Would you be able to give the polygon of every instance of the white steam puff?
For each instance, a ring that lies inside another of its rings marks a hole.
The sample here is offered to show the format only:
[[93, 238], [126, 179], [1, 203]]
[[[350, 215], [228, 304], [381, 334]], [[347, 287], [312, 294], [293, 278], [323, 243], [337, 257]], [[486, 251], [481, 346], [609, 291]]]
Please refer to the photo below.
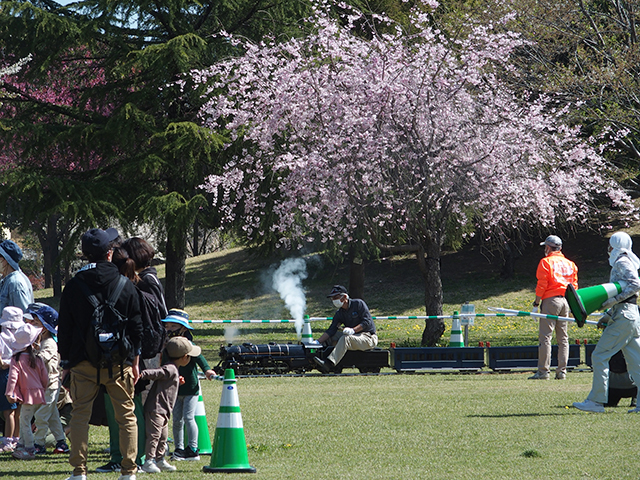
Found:
[[238, 333], [238, 329], [236, 327], [230, 326], [226, 326], [224, 329], [224, 335], [226, 344], [232, 344], [234, 340]]
[[302, 287], [302, 281], [308, 277], [306, 263], [302, 258], [284, 260], [273, 274], [272, 279], [273, 289], [277, 291], [289, 310], [295, 322], [296, 332], [299, 340], [301, 339], [304, 320], [304, 313], [306, 309], [306, 299], [304, 291]]

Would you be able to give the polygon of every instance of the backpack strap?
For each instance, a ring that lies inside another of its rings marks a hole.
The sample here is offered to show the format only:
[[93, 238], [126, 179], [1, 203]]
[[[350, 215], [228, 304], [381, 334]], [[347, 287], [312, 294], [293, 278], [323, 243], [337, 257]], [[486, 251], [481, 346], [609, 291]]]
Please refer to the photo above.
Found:
[[94, 309], [98, 307], [99, 306], [99, 302], [97, 298], [93, 292], [91, 291], [86, 282], [78, 278], [79, 282], [80, 289], [81, 289], [83, 293], [94, 308]]
[[[115, 304], [125, 286], [127, 279], [123, 276], [119, 274], [117, 281], [118, 282], [115, 288], [107, 300], [106, 303], [111, 306], [115, 306]], [[79, 282], [79, 286], [83, 293], [94, 308], [97, 308], [100, 304], [96, 296], [90, 289], [86, 282], [78, 278]]]
[[[154, 275], [150, 273], [147, 273], [140, 278], [144, 279], [151, 278], [151, 282], [153, 283], [160, 288], [162, 287], [160, 282], [158, 278]], [[169, 312], [168, 311], [165, 300], [164, 295], [160, 294], [160, 299], [165, 312]], [[164, 315], [161, 311], [161, 316], [165, 316]], [[160, 293], [162, 292], [161, 290]]]
[[[105, 303], [115, 308], [115, 304], [128, 280], [123, 275], [118, 275], [117, 284], [109, 297]], [[79, 278], [78, 277], [79, 285], [81, 290], [95, 310], [100, 304], [96, 296], [91, 290], [85, 281]], [[97, 383], [100, 384], [100, 370], [98, 367], [97, 372]], [[109, 379], [112, 375], [112, 367], [110, 364], [108, 368], [109, 372]], [[120, 367], [121, 373], [121, 378], [123, 375], [123, 367], [121, 363]]]
[[118, 299], [128, 280], [122, 275], [119, 274], [118, 283], [110, 296], [107, 301], [107, 304], [114, 306]]
[[[111, 306], [115, 309], [115, 305], [124, 287], [129, 280], [122, 275], [119, 275], [118, 282], [115, 289], [113, 290], [106, 303]], [[120, 363], [120, 378], [123, 378], [124, 373], [122, 368], [124, 368], [122, 363]], [[112, 375], [112, 366], [110, 363], [108, 367], [109, 374], [110, 379]]]

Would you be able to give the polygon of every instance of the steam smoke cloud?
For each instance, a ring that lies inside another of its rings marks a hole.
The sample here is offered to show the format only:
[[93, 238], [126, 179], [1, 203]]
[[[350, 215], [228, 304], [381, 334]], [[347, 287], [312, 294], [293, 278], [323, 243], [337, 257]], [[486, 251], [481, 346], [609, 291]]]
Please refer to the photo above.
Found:
[[234, 340], [238, 333], [238, 329], [235, 327], [231, 326], [227, 326], [224, 330], [225, 343], [228, 344], [232, 344]]
[[273, 274], [272, 279], [273, 289], [277, 291], [284, 302], [295, 322], [296, 332], [299, 340], [301, 339], [304, 322], [304, 315], [306, 308], [306, 297], [302, 285], [302, 281], [308, 277], [307, 268], [305, 260], [301, 258], [283, 260], [280, 265]]

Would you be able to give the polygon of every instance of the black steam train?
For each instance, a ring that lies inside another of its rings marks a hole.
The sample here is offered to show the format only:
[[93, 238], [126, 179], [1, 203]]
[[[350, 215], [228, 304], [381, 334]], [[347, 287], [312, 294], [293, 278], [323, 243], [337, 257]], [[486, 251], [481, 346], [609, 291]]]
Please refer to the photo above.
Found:
[[[324, 360], [333, 350], [333, 346], [325, 346], [301, 344], [279, 344], [273, 343], [257, 345], [246, 343], [245, 344], [221, 346], [219, 354], [221, 361], [214, 369], [218, 374], [223, 374], [225, 369], [233, 369], [238, 375], [245, 375], [297, 373], [303, 373], [318, 369], [312, 357], [316, 356]], [[362, 373], [379, 373], [382, 367], [389, 367], [389, 350], [375, 348], [367, 351], [348, 351], [338, 365], [332, 370], [336, 373], [340, 373], [343, 368], [356, 368]]]
[[[332, 371], [339, 373], [346, 368], [356, 368], [362, 373], [379, 373], [382, 368], [391, 366], [396, 372], [443, 371], [477, 372], [487, 366], [492, 370], [498, 372], [506, 372], [516, 369], [536, 369], [538, 360], [538, 345], [489, 347], [488, 343], [486, 347], [482, 346], [476, 347], [408, 347], [384, 349], [376, 348], [366, 351], [348, 351], [339, 364]], [[233, 369], [238, 375], [277, 375], [289, 373], [303, 373], [318, 369], [314, 361], [314, 355], [325, 360], [335, 347], [303, 344], [281, 344], [273, 343], [257, 345], [245, 343], [240, 345], [227, 345], [220, 348], [220, 363], [213, 369], [221, 376], [226, 369]], [[581, 344], [569, 345], [569, 355], [568, 368], [575, 368], [581, 364]], [[585, 356], [587, 366], [591, 366], [591, 355], [594, 345], [585, 345]], [[557, 345], [552, 345], [552, 367], [557, 366]]]

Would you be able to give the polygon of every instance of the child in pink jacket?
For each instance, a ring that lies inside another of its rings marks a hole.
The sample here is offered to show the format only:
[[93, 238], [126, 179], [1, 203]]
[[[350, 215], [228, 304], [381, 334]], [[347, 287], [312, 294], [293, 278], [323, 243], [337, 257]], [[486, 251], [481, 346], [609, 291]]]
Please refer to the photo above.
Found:
[[16, 352], [11, 360], [9, 375], [5, 395], [10, 403], [17, 402], [21, 404], [20, 417], [20, 441], [17, 448], [12, 452], [13, 457], [23, 460], [35, 460], [34, 436], [31, 426], [31, 421], [37, 409], [46, 403], [45, 398], [45, 391], [49, 382], [49, 376], [44, 361], [36, 355], [32, 346], [39, 336], [42, 329], [25, 323], [15, 334], [15, 339], [12, 349]]

